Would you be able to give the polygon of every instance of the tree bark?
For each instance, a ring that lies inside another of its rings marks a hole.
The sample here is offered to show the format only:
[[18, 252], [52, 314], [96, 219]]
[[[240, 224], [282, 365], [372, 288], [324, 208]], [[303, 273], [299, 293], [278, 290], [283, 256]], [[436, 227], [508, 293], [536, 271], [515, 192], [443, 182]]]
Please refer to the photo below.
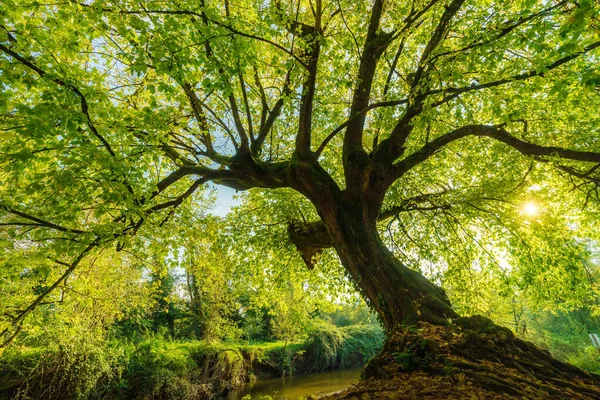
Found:
[[369, 211], [350, 202], [343, 201], [335, 207], [330, 207], [320, 212], [335, 249], [343, 265], [372, 309], [378, 313], [385, 327], [389, 332], [399, 325], [426, 322], [444, 326], [450, 318], [459, 317], [452, 308], [444, 290], [431, 282], [418, 272], [410, 269], [398, 260], [384, 244], [377, 229], [376, 220]]
[[368, 304], [379, 316], [386, 330], [390, 332], [399, 325], [425, 322], [445, 326], [449, 319], [459, 317], [451, 305], [443, 289], [429, 281], [420, 273], [410, 269], [398, 260], [382, 241], [377, 228], [377, 223], [386, 188], [380, 184], [379, 171], [362, 169], [362, 178], [342, 191], [324, 169], [313, 159], [298, 157], [290, 170], [293, 187], [305, 196], [315, 207], [322, 221], [290, 226], [288, 232], [290, 238], [300, 252], [309, 269], [313, 267], [312, 257], [324, 248], [334, 247], [342, 264]]

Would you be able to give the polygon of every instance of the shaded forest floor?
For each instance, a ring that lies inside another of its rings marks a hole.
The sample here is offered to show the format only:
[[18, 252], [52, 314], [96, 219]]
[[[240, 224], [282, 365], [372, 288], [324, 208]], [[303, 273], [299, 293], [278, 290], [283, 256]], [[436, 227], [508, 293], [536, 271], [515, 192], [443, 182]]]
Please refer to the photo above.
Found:
[[591, 374], [551, 357], [549, 353], [515, 337], [509, 329], [499, 327], [483, 316], [457, 319], [454, 324], [445, 327], [423, 324], [418, 328], [406, 328], [397, 330], [385, 344], [382, 353], [372, 359], [363, 372], [363, 380], [352, 388], [323, 398], [328, 400], [389, 399], [566, 399], [600, 399], [600, 375]]

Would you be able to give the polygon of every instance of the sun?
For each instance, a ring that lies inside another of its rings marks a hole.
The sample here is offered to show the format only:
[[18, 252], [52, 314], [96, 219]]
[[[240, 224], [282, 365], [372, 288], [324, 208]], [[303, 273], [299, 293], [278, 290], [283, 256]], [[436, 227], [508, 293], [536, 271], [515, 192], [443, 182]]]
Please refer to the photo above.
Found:
[[525, 214], [529, 216], [534, 216], [538, 214], [539, 214], [540, 209], [539, 208], [536, 204], [532, 202], [528, 202], [523, 206], [522, 211]]

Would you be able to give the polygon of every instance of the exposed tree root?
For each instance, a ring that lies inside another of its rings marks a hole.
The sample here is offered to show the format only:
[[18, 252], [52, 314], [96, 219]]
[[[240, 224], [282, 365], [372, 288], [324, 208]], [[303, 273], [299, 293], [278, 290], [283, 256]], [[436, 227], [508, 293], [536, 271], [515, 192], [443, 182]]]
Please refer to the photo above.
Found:
[[363, 380], [354, 388], [327, 397], [328, 400], [351, 399], [549, 399], [600, 399], [600, 375], [591, 374], [555, 359], [547, 352], [539, 349], [532, 344], [517, 338], [509, 329], [496, 325], [485, 317], [456, 318], [447, 327], [422, 323], [419, 328], [407, 327], [397, 329], [386, 342], [381, 353], [370, 361], [363, 371]]

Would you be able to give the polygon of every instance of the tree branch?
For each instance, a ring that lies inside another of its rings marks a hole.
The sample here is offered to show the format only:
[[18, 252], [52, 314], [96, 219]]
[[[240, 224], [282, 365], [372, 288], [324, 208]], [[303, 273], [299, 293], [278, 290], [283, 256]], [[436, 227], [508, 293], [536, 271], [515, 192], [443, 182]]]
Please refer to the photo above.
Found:
[[459, 12], [465, 0], [453, 0], [451, 4], [447, 6], [423, 52], [419, 61], [418, 66], [414, 73], [410, 83], [409, 106], [403, 116], [395, 125], [389, 137], [380, 143], [378, 149], [374, 150], [374, 157], [377, 162], [386, 165], [390, 165], [403, 151], [405, 143], [413, 128], [410, 123], [414, 117], [421, 113], [425, 99], [426, 86], [421, 84], [422, 81], [427, 79], [429, 75], [431, 63], [430, 58], [435, 49], [441, 44], [448, 31], [451, 22]]
[[2, 204], [0, 204], [0, 210], [3, 210], [9, 213], [34, 222], [36, 227], [37, 226], [56, 230], [61, 232], [79, 234], [85, 234], [90, 232], [77, 229], [72, 229], [65, 227], [59, 225], [28, 214], [24, 213]]
[[449, 56], [465, 52], [484, 45], [492, 43], [506, 36], [513, 31], [524, 24], [537, 18], [547, 16], [553, 11], [560, 8], [569, 3], [569, 0], [564, 0], [551, 6], [526, 16], [522, 16], [515, 20], [503, 22], [501, 27], [495, 27], [487, 28], [486, 31], [495, 33], [495, 35], [487, 40], [478, 40], [460, 49], [440, 53], [432, 57], [432, 62], [442, 57]]
[[[68, 278], [73, 271], [77, 268], [87, 253], [99, 245], [100, 241], [99, 237], [95, 237], [97, 238], [85, 248], [68, 266], [64, 273], [56, 281], [34, 300], [31, 304], [12, 319], [11, 324], [18, 331], [11, 335], [4, 341], [0, 347], [5, 347], [13, 340], [20, 329], [24, 319], [54, 290], [64, 281]], [[9, 332], [9, 328], [7, 328], [0, 333], [0, 337], [4, 336]], [[66, 265], [66, 263], [57, 261], [58, 264]]]
[[98, 131], [93, 123], [89, 113], [89, 106], [85, 97], [81, 91], [75, 86], [55, 76], [49, 76], [46, 72], [24, 57], [3, 45], [0, 43], [0, 50], [19, 61], [23, 65], [36, 72], [41, 78], [45, 78], [67, 89], [75, 94], [80, 100], [82, 114], [86, 117], [86, 124], [92, 132], [100, 141], [107, 151], [112, 157], [116, 157], [116, 155], [109, 143]]
[[[9, 48], [1, 44], [0, 45], [0, 50], [17, 60], [23, 65], [36, 73], [42, 78], [48, 79], [53, 82], [65, 88], [73, 93], [79, 98], [80, 104], [80, 110], [86, 120], [86, 124], [92, 133], [102, 144], [113, 159], [116, 159], [116, 154], [106, 139], [101, 135], [93, 122], [89, 112], [89, 105], [83, 93], [74, 85], [54, 76], [49, 75], [48, 73], [23, 56], [15, 52]], [[135, 194], [131, 185], [125, 176], [123, 174], [123, 183], [127, 190], [132, 195], [135, 203]]]
[[354, 92], [349, 114], [350, 118], [347, 124], [343, 147], [343, 159], [347, 185], [355, 181], [356, 171], [362, 169], [366, 156], [362, 143], [363, 134], [366, 116], [362, 111], [369, 106], [369, 100], [377, 65], [379, 59], [391, 42], [393, 34], [381, 32], [379, 27], [383, 12], [384, 0], [375, 0], [371, 13], [366, 37], [362, 52], [356, 81], [358, 82], [357, 87]]
[[555, 69], [595, 49], [600, 47], [600, 40], [584, 47], [583, 51], [579, 52], [563, 57], [548, 65], [543, 67], [530, 70], [526, 72], [483, 84], [474, 84], [468, 87], [452, 88], [438, 89], [426, 93], [427, 96], [438, 93], [449, 93], [440, 100], [433, 103], [431, 107], [434, 108], [446, 103], [456, 98], [462, 94], [474, 91], [496, 87], [513, 82], [529, 79], [536, 76], [543, 76], [550, 71]]
[[[276, 120], [281, 113], [284, 103], [284, 99], [291, 94], [292, 90], [290, 86], [291, 75], [292, 69], [289, 69], [286, 76], [282, 90], [282, 94], [275, 104], [272, 110], [267, 112], [268, 105], [266, 99], [262, 86], [258, 86], [261, 88], [261, 100], [263, 104], [263, 111], [264, 115], [260, 130], [256, 138], [252, 143], [251, 148], [251, 152], [253, 156], [257, 156], [262, 152], [262, 147]], [[259, 82], [257, 75], [257, 82]]]
[[535, 157], [556, 157], [569, 160], [589, 162], [600, 162], [600, 152], [592, 152], [573, 150], [552, 146], [543, 146], [530, 143], [517, 138], [509, 134], [505, 129], [503, 125], [467, 125], [436, 138], [415, 152], [393, 166], [391, 177], [385, 184], [390, 184], [414, 167], [422, 163], [450, 143], [468, 136], [476, 136], [492, 138], [505, 144], [515, 149], [524, 155]]
[[[301, 156], [307, 156], [310, 152], [311, 142], [313, 106], [317, 80], [318, 64], [321, 48], [320, 42], [322, 33], [321, 28], [321, 10], [319, 9], [315, 17], [315, 27], [309, 27], [307, 32], [303, 31], [301, 36], [306, 39], [308, 48], [307, 59], [308, 74], [302, 86], [302, 91], [300, 103], [299, 115], [298, 132], [296, 137], [295, 152]], [[322, 1], [318, 0], [319, 8]]]
[[162, 210], [168, 208], [173, 208], [177, 207], [182, 204], [184, 200], [185, 200], [190, 196], [203, 184], [210, 180], [209, 176], [195, 180], [194, 182], [184, 193], [178, 196], [174, 199], [166, 202], [155, 205], [149, 209], [149, 213], [151, 213]]

